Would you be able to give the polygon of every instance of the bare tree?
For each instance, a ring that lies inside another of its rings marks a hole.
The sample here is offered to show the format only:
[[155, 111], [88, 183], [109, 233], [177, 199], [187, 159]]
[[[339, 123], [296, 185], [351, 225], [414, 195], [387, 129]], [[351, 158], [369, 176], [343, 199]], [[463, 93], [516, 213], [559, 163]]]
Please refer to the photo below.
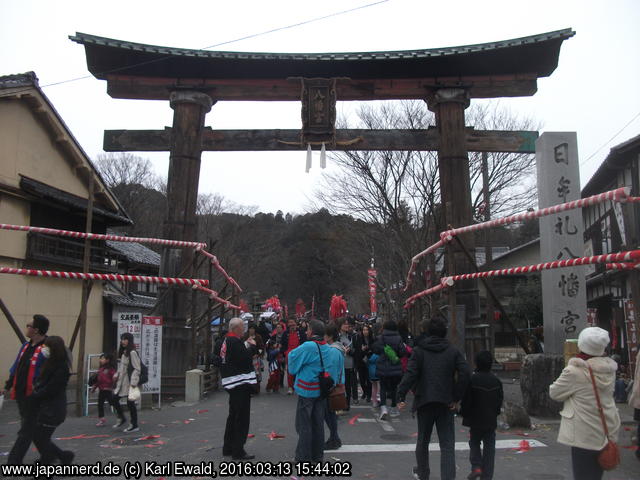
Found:
[[[385, 253], [376, 257], [377, 264], [384, 263], [379, 270], [378, 283], [387, 297], [387, 304], [396, 306], [389, 313], [399, 315], [403, 297], [402, 282], [412, 256], [437, 240], [437, 233], [443, 229], [439, 212], [440, 192], [436, 152], [410, 152], [388, 151], [374, 152], [350, 151], [333, 153], [330, 158], [340, 167], [337, 172], [324, 174], [320, 185], [314, 194], [319, 206], [323, 206], [333, 213], [346, 213], [378, 226], [378, 239], [363, 239], [370, 248], [377, 244]], [[506, 214], [522, 210], [535, 201], [535, 189], [531, 188], [535, 163], [532, 155], [498, 153], [489, 155], [489, 183], [493, 215]], [[364, 106], [357, 111], [358, 121], [354, 128], [389, 129], [424, 129], [434, 122], [434, 117], [424, 102], [416, 101], [383, 102], [376, 107]], [[474, 104], [467, 112], [467, 123], [477, 128], [519, 130], [530, 129], [533, 124], [531, 120], [520, 120], [498, 106]], [[473, 206], [477, 210], [482, 203], [481, 154], [472, 153], [470, 159]], [[346, 128], [346, 122], [342, 119], [341, 126]]]
[[162, 182], [161, 178], [154, 172], [152, 164], [149, 159], [137, 156], [127, 152], [109, 153], [99, 154], [95, 163], [102, 176], [109, 188], [113, 188], [119, 185], [132, 185], [137, 184], [149, 188], [157, 188]]

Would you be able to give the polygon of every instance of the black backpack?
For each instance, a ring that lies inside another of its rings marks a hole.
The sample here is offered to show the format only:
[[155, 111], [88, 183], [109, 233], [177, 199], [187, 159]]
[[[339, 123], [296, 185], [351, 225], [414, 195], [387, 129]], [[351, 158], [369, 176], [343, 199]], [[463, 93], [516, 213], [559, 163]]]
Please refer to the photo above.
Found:
[[[138, 386], [148, 383], [148, 367], [144, 364], [139, 355], [138, 355], [140, 363], [140, 373], [139, 377]], [[130, 379], [134, 369], [132, 364], [130, 360], [128, 367], [128, 374]]]

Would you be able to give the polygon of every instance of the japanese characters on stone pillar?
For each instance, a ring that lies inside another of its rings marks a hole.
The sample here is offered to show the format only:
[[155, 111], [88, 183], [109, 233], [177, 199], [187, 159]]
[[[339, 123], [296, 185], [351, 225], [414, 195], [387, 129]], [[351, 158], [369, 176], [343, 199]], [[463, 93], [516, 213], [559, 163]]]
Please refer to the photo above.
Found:
[[[546, 354], [563, 354], [565, 339], [577, 338], [578, 334], [587, 324], [585, 266], [542, 271], [544, 342]], [[577, 138], [575, 132], [548, 132], [541, 135], [536, 142], [536, 154], [539, 208], [543, 208], [579, 199], [581, 194], [577, 145]], [[580, 208], [540, 218], [540, 246], [541, 262], [582, 257], [584, 248], [582, 213]]]

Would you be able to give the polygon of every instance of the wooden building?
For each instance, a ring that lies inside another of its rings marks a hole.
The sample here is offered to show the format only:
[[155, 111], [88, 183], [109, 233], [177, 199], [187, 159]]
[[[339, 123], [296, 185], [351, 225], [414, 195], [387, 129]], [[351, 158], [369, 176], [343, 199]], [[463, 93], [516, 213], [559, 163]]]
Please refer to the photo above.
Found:
[[[596, 310], [598, 326], [609, 330], [613, 341], [617, 344], [615, 350], [623, 355], [623, 362], [627, 359], [627, 349], [625, 321], [625, 301], [633, 298], [636, 302], [640, 302], [639, 294], [633, 295], [633, 291], [637, 288], [637, 272], [628, 270], [618, 271], [607, 271], [603, 265], [587, 266], [587, 307]], [[607, 202], [584, 208], [583, 215], [585, 238], [585, 251], [589, 254], [597, 255], [639, 248], [640, 242], [640, 205], [632, 203], [622, 205], [614, 202]], [[583, 189], [582, 198], [621, 187], [629, 187], [633, 196], [640, 196], [640, 135], [612, 148], [609, 154]]]
[[[0, 76], [0, 223], [35, 226], [85, 232], [90, 182], [94, 183], [93, 233], [105, 233], [108, 227], [128, 225], [132, 222], [42, 90], [34, 73]], [[82, 285], [80, 281], [2, 274], [0, 278], [0, 297], [22, 331], [35, 313], [43, 314], [51, 320], [50, 333], [70, 340], [80, 311]], [[0, 266], [67, 271], [82, 271], [84, 243], [70, 238], [4, 230], [0, 230]], [[88, 301], [86, 352], [102, 352], [104, 322], [102, 284], [96, 281]], [[0, 374], [0, 381], [4, 381], [21, 343], [7, 320], [3, 317], [0, 322], [0, 364], [5, 367]], [[116, 255], [102, 242], [93, 241], [91, 246], [90, 272], [117, 272]]]

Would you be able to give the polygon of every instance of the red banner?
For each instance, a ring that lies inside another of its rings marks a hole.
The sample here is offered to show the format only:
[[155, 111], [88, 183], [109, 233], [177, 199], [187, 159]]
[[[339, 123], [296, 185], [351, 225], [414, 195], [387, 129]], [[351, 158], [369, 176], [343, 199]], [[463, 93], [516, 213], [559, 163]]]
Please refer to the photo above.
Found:
[[368, 269], [368, 283], [370, 299], [370, 310], [372, 315], [377, 313], [377, 305], [376, 296], [377, 290], [376, 283], [377, 271], [374, 269]]
[[632, 300], [627, 299], [624, 302], [626, 333], [629, 359], [630, 371], [631, 373], [635, 372], [634, 366], [638, 350], [638, 334], [636, 321], [634, 304]]

